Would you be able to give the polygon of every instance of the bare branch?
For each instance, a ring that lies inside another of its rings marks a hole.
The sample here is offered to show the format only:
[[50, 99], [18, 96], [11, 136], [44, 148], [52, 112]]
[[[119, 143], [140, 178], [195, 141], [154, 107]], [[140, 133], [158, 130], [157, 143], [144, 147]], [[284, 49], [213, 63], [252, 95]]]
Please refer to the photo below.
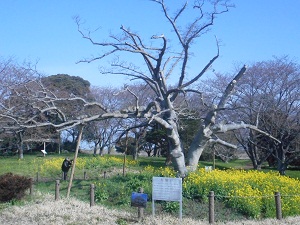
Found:
[[246, 69], [246, 65], [244, 65], [238, 73], [232, 80], [228, 85], [225, 90], [221, 99], [220, 100], [217, 108], [223, 108], [225, 104], [228, 99], [228, 98], [232, 93], [233, 90], [237, 83], [242, 77], [245, 73], [247, 68]]
[[227, 147], [235, 149], [237, 149], [237, 146], [233, 144], [227, 142], [218, 138], [214, 139], [209, 139], [209, 142], [215, 144], [220, 144]]
[[218, 124], [212, 127], [212, 130], [217, 133], [225, 133], [225, 132], [239, 129], [243, 129], [248, 128], [256, 131], [274, 140], [279, 143], [281, 143], [282, 142], [268, 133], [264, 131], [261, 130], [255, 126], [250, 124], [246, 124], [242, 122], [238, 124], [234, 123], [230, 124]]

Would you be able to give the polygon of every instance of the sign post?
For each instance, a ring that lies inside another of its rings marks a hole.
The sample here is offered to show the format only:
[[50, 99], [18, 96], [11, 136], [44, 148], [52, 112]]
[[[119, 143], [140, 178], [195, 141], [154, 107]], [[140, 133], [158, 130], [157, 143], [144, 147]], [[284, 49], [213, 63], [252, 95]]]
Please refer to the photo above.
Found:
[[180, 205], [179, 214], [180, 221], [182, 218], [182, 178], [178, 178], [160, 177], [153, 177], [152, 184], [152, 213], [154, 217], [155, 215], [155, 200], [172, 201], [178, 201]]

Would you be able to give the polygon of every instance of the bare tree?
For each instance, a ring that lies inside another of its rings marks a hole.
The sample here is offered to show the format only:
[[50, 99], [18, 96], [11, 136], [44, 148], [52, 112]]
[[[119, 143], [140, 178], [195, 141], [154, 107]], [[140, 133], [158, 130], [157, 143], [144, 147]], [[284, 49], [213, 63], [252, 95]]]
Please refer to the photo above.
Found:
[[[155, 94], [155, 98], [151, 99], [145, 107], [141, 107], [138, 95], [131, 93], [136, 101], [134, 111], [130, 112], [132, 116], [146, 118], [150, 124], [153, 120], [158, 123], [166, 129], [173, 163], [180, 176], [184, 176], [187, 172], [184, 155], [178, 130], [178, 112], [176, 109], [175, 100], [184, 93], [194, 92], [198, 91], [192, 89], [192, 85], [196, 83], [207, 71], [219, 56], [219, 47], [217, 41], [217, 50], [215, 56], [210, 59], [201, 69], [197, 68], [198, 72], [193, 72], [196, 75], [187, 77], [188, 65], [191, 58], [191, 50], [195, 43], [214, 23], [217, 16], [226, 13], [232, 5], [225, 1], [197, 1], [191, 6], [186, 1], [180, 9], [172, 16], [164, 0], [152, 0], [161, 7], [163, 13], [171, 28], [175, 33], [175, 38], [181, 47], [173, 50], [169, 43], [168, 38], [164, 35], [154, 35], [150, 38], [153, 40], [152, 46], [147, 44], [140, 35], [123, 26], [120, 27], [122, 33], [120, 36], [112, 35], [110, 37], [112, 41], [97, 42], [91, 37], [91, 33], [84, 33], [81, 28], [81, 24], [79, 18], [76, 19], [78, 29], [82, 36], [93, 44], [108, 50], [100, 56], [82, 60], [81, 62], [90, 62], [123, 52], [128, 54], [139, 55], [144, 61], [147, 67], [148, 71], [144, 71], [137, 66], [118, 60], [111, 63], [111, 69], [107, 70], [102, 70], [102, 74], [115, 74], [124, 75], [134, 80], [139, 80], [145, 83]], [[219, 126], [215, 124], [216, 113], [225, 107], [226, 101], [234, 89], [236, 82], [242, 77], [246, 70], [244, 66], [228, 85], [219, 102], [215, 107], [211, 108], [209, 113], [204, 118], [188, 152], [187, 164], [191, 170], [196, 169], [201, 154], [206, 145], [210, 142], [226, 143], [216, 138], [215, 133], [224, 131], [230, 129], [235, 129], [246, 126], [245, 124], [241, 125], [235, 124], [228, 127], [225, 125]], [[179, 74], [178, 80], [176, 85], [171, 87], [167, 84], [167, 79], [175, 74]], [[187, 12], [192, 13], [196, 16], [190, 21], [186, 22], [185, 15]], [[185, 21], [187, 26], [183, 28], [177, 25]], [[204, 11], [208, 5], [210, 7], [208, 11]], [[153, 47], [154, 43], [159, 47]]]
[[[95, 155], [99, 147], [99, 154], [102, 156], [104, 148], [108, 148], [110, 150], [118, 137], [125, 126], [121, 121], [121, 120], [116, 118], [112, 118], [107, 120], [93, 121], [89, 123], [87, 127], [85, 127], [83, 135], [83, 139], [88, 142], [94, 143], [94, 153]], [[92, 87], [91, 90], [92, 97], [98, 102], [101, 102], [105, 107], [110, 109], [112, 112], [127, 108], [130, 104], [127, 102], [129, 97], [123, 94], [128, 92], [124, 92], [123, 88], [103, 87]], [[97, 114], [98, 108], [93, 114]]]
[[299, 65], [290, 60], [286, 57], [281, 57], [272, 60], [254, 63], [249, 69], [246, 77], [241, 80], [241, 85], [233, 99], [232, 104], [239, 109], [235, 111], [235, 116], [239, 116], [239, 118], [247, 123], [255, 124], [259, 128], [267, 132], [280, 141], [279, 143], [252, 130], [247, 132], [237, 133], [237, 137], [239, 141], [252, 161], [254, 168], [259, 169], [263, 163], [267, 160], [271, 163], [277, 164], [277, 169], [283, 174], [289, 164], [296, 160], [300, 157], [300, 153], [298, 148], [300, 137], [299, 115], [300, 111], [299, 96], [300, 90]]
[[99, 155], [103, 155], [104, 148], [111, 149], [113, 142], [117, 137], [116, 136], [120, 129], [120, 122], [115, 119], [111, 119], [109, 120], [93, 121], [87, 124], [89, 125], [85, 127], [83, 135], [84, 140], [90, 143], [94, 143], [94, 155], [98, 154], [96, 153], [99, 148]]
[[35, 65], [27, 62], [20, 64], [15, 61], [11, 58], [8, 59], [0, 58], [0, 81], [1, 79], [0, 88], [0, 135], [11, 135], [17, 140], [16, 144], [19, 158], [23, 158], [23, 146], [24, 136], [26, 136], [27, 141], [35, 141], [47, 138], [49, 137], [32, 137], [29, 130], [25, 133], [25, 129], [19, 129], [19, 127], [14, 129], [10, 129], [9, 125], [16, 123], [20, 116], [22, 111], [30, 111], [29, 107], [24, 105], [20, 106], [20, 98], [17, 96], [22, 92], [23, 84], [26, 83], [30, 86], [30, 81], [40, 76], [35, 69]]

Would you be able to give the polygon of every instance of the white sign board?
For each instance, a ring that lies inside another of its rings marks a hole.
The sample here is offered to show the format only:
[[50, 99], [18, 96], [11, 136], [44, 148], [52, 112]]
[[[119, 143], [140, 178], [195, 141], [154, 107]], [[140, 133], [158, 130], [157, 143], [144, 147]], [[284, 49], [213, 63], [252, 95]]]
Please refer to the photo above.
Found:
[[181, 201], [182, 199], [182, 179], [180, 178], [159, 177], [153, 177], [152, 190], [152, 198], [155, 200], [174, 201]]
[[212, 166], [205, 166], [205, 171], [207, 172], [211, 172], [212, 170]]
[[155, 200], [174, 201], [179, 201], [180, 205], [180, 220], [182, 217], [182, 178], [178, 178], [160, 177], [153, 177], [152, 184], [152, 203], [153, 217], [155, 213], [155, 211], [154, 204]]

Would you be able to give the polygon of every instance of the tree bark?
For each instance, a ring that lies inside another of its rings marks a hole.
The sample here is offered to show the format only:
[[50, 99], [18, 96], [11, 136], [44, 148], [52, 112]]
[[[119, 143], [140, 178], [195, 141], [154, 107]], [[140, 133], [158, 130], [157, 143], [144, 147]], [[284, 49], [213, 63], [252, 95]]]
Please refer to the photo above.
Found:
[[191, 144], [190, 148], [187, 155], [187, 162], [188, 170], [190, 171], [194, 171], [197, 169], [199, 160], [201, 155], [203, 151], [206, 146], [207, 142], [209, 139], [207, 136], [210, 131], [208, 127], [201, 127], [199, 131], [197, 133]]
[[94, 148], [94, 156], [98, 155], [97, 154], [97, 149], [98, 145], [99, 144], [95, 143]]
[[99, 155], [102, 156], [104, 155], [103, 151], [104, 153], [104, 146], [101, 146], [99, 151]]
[[19, 139], [19, 144], [17, 145], [18, 147], [18, 155], [19, 159], [23, 159], [24, 158], [23, 149], [23, 136], [22, 132], [20, 132], [18, 133]]
[[174, 170], [178, 173], [177, 176], [180, 177], [184, 177], [188, 174], [187, 173], [185, 162], [185, 157], [183, 151], [182, 144], [179, 135], [177, 131], [177, 127], [173, 127], [173, 129], [168, 130], [167, 134], [169, 138], [169, 142], [170, 154], [172, 158], [172, 162], [174, 167]]

